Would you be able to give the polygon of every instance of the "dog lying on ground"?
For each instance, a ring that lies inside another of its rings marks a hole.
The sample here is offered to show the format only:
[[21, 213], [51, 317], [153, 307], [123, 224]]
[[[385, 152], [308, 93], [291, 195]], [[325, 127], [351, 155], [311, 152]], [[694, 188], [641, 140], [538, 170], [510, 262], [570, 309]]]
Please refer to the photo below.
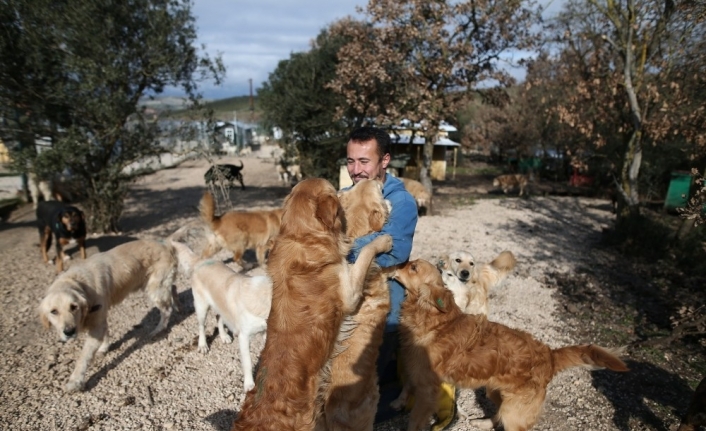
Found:
[[477, 266], [471, 253], [466, 251], [457, 251], [441, 257], [436, 265], [441, 273], [443, 284], [453, 293], [455, 302], [465, 314], [488, 314], [488, 294], [490, 289], [498, 285], [516, 265], [516, 259], [510, 251], [503, 251], [490, 263]]
[[225, 343], [231, 343], [232, 339], [225, 330], [224, 323], [233, 333], [237, 333], [244, 381], [244, 392], [254, 388], [253, 369], [249, 345], [250, 336], [266, 330], [266, 322], [270, 309], [272, 294], [272, 283], [268, 276], [257, 276], [251, 277], [238, 274], [221, 262], [212, 259], [202, 260], [185, 244], [171, 240], [171, 244], [176, 250], [181, 271], [186, 276], [190, 276], [199, 333], [198, 350], [202, 353], [207, 353], [209, 349], [206, 341], [205, 322], [209, 308], [213, 309], [218, 316], [218, 327], [220, 339]]
[[354, 312], [361, 300], [364, 281], [374, 255], [391, 249], [392, 241], [388, 235], [380, 236], [362, 249], [356, 263], [349, 266], [346, 260], [351, 244], [344, 232], [346, 220], [334, 187], [325, 179], [307, 179], [297, 184], [285, 200], [280, 234], [275, 239], [268, 266], [268, 272], [273, 282], [272, 308], [268, 320], [265, 346], [261, 354], [254, 389], [248, 392], [239, 415], [232, 427], [232, 431], [245, 430], [312, 430], [322, 407], [321, 395], [326, 393], [327, 370], [344, 318]]
[[38, 204], [36, 210], [36, 214], [40, 240], [40, 248], [43, 260], [46, 264], [49, 261], [47, 252], [52, 242], [52, 237], [54, 237], [55, 248], [56, 252], [56, 270], [58, 274], [63, 271], [64, 260], [66, 256], [63, 251], [64, 247], [74, 241], [78, 244], [79, 249], [82, 259], [86, 259], [85, 241], [86, 237], [86, 231], [85, 218], [83, 212], [77, 208], [58, 201], [43, 201]]
[[[332, 360], [329, 392], [325, 395], [324, 412], [317, 424], [316, 430], [329, 430], [372, 431], [377, 405], [379, 400], [378, 381], [376, 366], [387, 314], [390, 308], [390, 299], [386, 274], [373, 262], [370, 266], [363, 293], [363, 299], [357, 311], [344, 325], [352, 325], [352, 329], [336, 350], [340, 351]], [[363, 180], [346, 191], [339, 192], [339, 197], [346, 219], [346, 235], [353, 239], [381, 230], [389, 216], [390, 204], [382, 197], [382, 183], [374, 180]]]
[[233, 187], [235, 180], [239, 181], [242, 190], [245, 189], [241, 171], [244, 165], [241, 159], [240, 162], [240, 167], [232, 164], [220, 164], [212, 165], [204, 175], [204, 179], [207, 186], [214, 185], [219, 181], [225, 181], [229, 187]]
[[703, 378], [696, 389], [693, 397], [686, 414], [677, 431], [696, 431], [702, 426], [706, 426], [706, 378]]
[[136, 240], [118, 246], [108, 251], [93, 255], [84, 262], [73, 266], [56, 278], [49, 288], [39, 307], [40, 317], [45, 327], [54, 326], [62, 343], [74, 338], [81, 332], [87, 332], [87, 338], [80, 356], [66, 386], [66, 392], [74, 392], [83, 388], [88, 367], [96, 352], [105, 353], [108, 349], [108, 312], [111, 307], [123, 301], [130, 293], [143, 289], [162, 314], [159, 323], [150, 336], [156, 335], [167, 327], [172, 308], [176, 305], [175, 293], [173, 285], [177, 271], [177, 259], [173, 247], [160, 242], [148, 240]]
[[406, 190], [413, 196], [417, 204], [418, 214], [421, 215], [431, 214], [432, 196], [422, 184], [421, 182], [404, 177], [400, 178], [403, 182]]
[[526, 175], [520, 174], [507, 174], [498, 176], [493, 180], [493, 187], [497, 187], [501, 188], [504, 194], [508, 194], [508, 191], [512, 189], [519, 189], [519, 196], [523, 196], [524, 191], [528, 184], [528, 179]]
[[224, 247], [233, 252], [233, 260], [242, 267], [246, 266], [242, 259], [244, 252], [249, 249], [255, 249], [258, 264], [264, 268], [266, 261], [266, 252], [271, 247], [273, 238], [279, 233], [283, 209], [255, 211], [230, 211], [219, 216], [215, 216], [215, 202], [211, 193], [205, 192], [200, 202], [199, 207], [202, 218], [210, 228], [214, 235], [209, 241], [209, 245], [203, 250], [202, 257], [207, 258], [212, 256]]
[[415, 397], [407, 431], [417, 431], [424, 428], [435, 409], [440, 383], [446, 382], [465, 388], [485, 387], [489, 397], [499, 408], [493, 419], [475, 419], [471, 425], [486, 429], [502, 425], [506, 431], [527, 431], [537, 422], [546, 394], [547, 386], [555, 374], [572, 367], [607, 368], [614, 371], [628, 371], [627, 366], [616, 356], [621, 352], [592, 345], [579, 345], [553, 349], [536, 340], [528, 333], [489, 321], [485, 316], [464, 314], [454, 302], [452, 293], [444, 287], [439, 273], [431, 262], [416, 259], [398, 267], [393, 276], [406, 288], [406, 297], [401, 309], [400, 326], [403, 359], [410, 389], [402, 394], [396, 402], [403, 403], [410, 394]]

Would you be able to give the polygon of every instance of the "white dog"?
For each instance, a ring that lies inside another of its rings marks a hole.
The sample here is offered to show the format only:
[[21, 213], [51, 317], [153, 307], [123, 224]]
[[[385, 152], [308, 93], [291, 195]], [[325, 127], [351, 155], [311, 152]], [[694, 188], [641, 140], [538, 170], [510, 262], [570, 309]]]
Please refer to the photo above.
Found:
[[253, 366], [250, 354], [249, 341], [251, 335], [265, 331], [272, 300], [272, 282], [268, 276], [246, 276], [238, 273], [219, 261], [211, 259], [202, 260], [187, 245], [172, 240], [171, 243], [177, 252], [180, 268], [184, 275], [191, 273], [192, 290], [199, 328], [198, 350], [202, 353], [207, 353], [209, 349], [207, 344], [205, 332], [205, 320], [210, 307], [218, 314], [218, 325], [220, 338], [225, 343], [230, 343], [232, 340], [225, 330], [224, 323], [233, 333], [238, 335], [240, 354], [244, 380], [244, 392], [248, 391], [254, 387]]
[[489, 264], [476, 265], [472, 253], [465, 251], [457, 251], [441, 257], [437, 265], [441, 273], [445, 287], [452, 291], [456, 303], [465, 314], [488, 314], [488, 291], [499, 284], [515, 266], [516, 260], [513, 254], [508, 251], [503, 251]]
[[108, 251], [96, 254], [70, 267], [68, 271], [58, 276], [49, 288], [39, 307], [40, 317], [45, 327], [54, 326], [62, 343], [74, 338], [81, 332], [87, 332], [87, 338], [80, 356], [66, 386], [66, 392], [80, 391], [84, 386], [87, 369], [96, 352], [105, 353], [108, 349], [108, 310], [133, 292], [144, 289], [161, 314], [159, 324], [149, 336], [155, 335], [167, 327], [172, 308], [177, 305], [173, 286], [178, 264], [174, 249], [165, 243], [149, 240], [136, 240], [118, 246]]

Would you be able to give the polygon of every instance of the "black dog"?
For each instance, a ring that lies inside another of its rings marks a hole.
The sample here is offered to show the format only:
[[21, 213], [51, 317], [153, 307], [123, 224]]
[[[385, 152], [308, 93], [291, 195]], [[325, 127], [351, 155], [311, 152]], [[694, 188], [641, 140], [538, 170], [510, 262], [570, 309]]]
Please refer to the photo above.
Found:
[[79, 247], [82, 259], [86, 259], [85, 243], [86, 235], [86, 231], [85, 220], [83, 212], [77, 208], [58, 201], [43, 201], [38, 203], [36, 211], [40, 240], [40, 247], [44, 263], [48, 262], [47, 252], [52, 243], [52, 234], [55, 238], [56, 258], [56, 267], [57, 273], [63, 271], [63, 267], [64, 255], [63, 248], [71, 242], [71, 240], [76, 240]]
[[240, 181], [241, 189], [245, 189], [243, 181], [243, 177], [241, 171], [244, 167], [242, 160], [240, 160], [240, 166], [229, 164], [219, 164], [211, 166], [204, 176], [206, 185], [212, 185], [219, 180], [220, 175], [214, 169], [218, 169], [223, 178], [228, 182], [229, 186], [233, 186], [235, 180]]

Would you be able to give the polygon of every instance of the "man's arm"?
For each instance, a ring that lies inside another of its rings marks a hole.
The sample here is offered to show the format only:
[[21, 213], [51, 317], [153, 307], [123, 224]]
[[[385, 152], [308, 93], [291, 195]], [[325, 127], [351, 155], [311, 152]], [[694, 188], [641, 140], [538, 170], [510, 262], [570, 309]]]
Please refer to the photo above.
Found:
[[386, 234], [391, 236], [393, 244], [392, 248], [389, 252], [378, 254], [375, 260], [382, 268], [393, 266], [408, 261], [411, 252], [414, 232], [416, 227], [417, 219], [417, 209], [416, 204], [412, 196], [405, 192], [400, 194], [400, 198], [391, 201], [392, 209], [387, 221], [380, 232], [375, 232], [355, 239], [354, 243], [348, 258], [348, 262], [355, 262], [359, 254], [362, 247], [373, 241], [376, 237]]

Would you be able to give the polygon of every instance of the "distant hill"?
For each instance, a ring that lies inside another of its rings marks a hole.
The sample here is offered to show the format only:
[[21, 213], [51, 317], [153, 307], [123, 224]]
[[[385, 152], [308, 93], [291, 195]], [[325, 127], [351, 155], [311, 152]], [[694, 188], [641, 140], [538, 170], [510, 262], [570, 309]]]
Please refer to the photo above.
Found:
[[[208, 101], [203, 103], [206, 108], [211, 108], [214, 112], [214, 116], [217, 120], [230, 121], [236, 116], [238, 120], [248, 122], [258, 123], [262, 115], [262, 111], [259, 109], [257, 97], [253, 95], [253, 102], [254, 112], [250, 111], [250, 96], [238, 96], [227, 98]], [[180, 111], [176, 110], [168, 115], [170, 117], [179, 117]]]

